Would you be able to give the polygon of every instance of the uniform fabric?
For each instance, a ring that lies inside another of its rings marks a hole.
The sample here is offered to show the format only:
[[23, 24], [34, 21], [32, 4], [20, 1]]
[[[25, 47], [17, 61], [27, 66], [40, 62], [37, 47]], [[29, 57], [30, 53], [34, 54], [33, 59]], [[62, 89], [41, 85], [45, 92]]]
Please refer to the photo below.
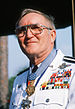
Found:
[[[57, 54], [51, 63], [45, 71], [44, 75], [41, 77], [35, 89], [35, 93], [31, 96], [29, 98], [30, 101], [32, 101], [30, 105], [30, 108], [28, 109], [75, 109], [75, 64], [64, 61], [63, 62], [64, 54], [59, 50], [58, 49]], [[27, 82], [28, 74], [29, 70], [27, 71], [22, 74], [18, 76], [17, 77], [14, 82], [12, 94], [10, 105], [10, 109], [23, 109], [23, 107], [21, 105], [24, 99], [25, 100], [27, 96], [27, 95], [26, 91], [25, 91], [27, 87]], [[35, 83], [34, 83], [35, 85], [37, 81], [39, 77], [39, 76], [35, 79]]]

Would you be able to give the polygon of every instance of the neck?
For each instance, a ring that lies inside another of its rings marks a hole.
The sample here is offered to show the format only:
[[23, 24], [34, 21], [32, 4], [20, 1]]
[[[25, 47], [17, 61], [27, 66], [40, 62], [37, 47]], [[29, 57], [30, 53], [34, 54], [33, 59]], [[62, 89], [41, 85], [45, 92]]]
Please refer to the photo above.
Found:
[[47, 52], [44, 52], [39, 55], [33, 55], [29, 56], [29, 57], [31, 64], [38, 65], [39, 64], [47, 58], [47, 57], [51, 52], [53, 48], [53, 47], [49, 50], [48, 48]]

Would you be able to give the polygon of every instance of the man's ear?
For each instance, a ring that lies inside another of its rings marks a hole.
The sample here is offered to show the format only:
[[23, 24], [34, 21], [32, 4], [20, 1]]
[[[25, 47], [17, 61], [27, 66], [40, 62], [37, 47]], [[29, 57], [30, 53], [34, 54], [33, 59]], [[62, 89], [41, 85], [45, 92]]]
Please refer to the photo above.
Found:
[[55, 40], [56, 36], [56, 30], [54, 29], [50, 31], [51, 42], [52, 44]]

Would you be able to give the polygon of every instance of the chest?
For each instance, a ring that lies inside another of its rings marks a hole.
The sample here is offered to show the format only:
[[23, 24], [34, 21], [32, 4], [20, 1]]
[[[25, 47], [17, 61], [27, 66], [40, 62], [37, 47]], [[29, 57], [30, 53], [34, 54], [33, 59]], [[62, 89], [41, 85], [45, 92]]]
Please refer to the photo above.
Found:
[[39, 83], [36, 88], [35, 95], [35, 99], [34, 104], [38, 105], [39, 104], [43, 104], [51, 106], [53, 105], [54, 107], [54, 105], [57, 106], [62, 106], [63, 108], [64, 109], [64, 108], [66, 105], [68, 101], [69, 87], [70, 87], [71, 77], [72, 70], [70, 67], [69, 69], [59, 70], [57, 69], [53, 71], [49, 69], [48, 69], [39, 82]]
[[[49, 108], [48, 109], [50, 108], [53, 109], [57, 108], [55, 109], [65, 109], [66, 105], [68, 101], [69, 90], [70, 84], [72, 73], [72, 69], [70, 68], [62, 70], [57, 69], [51, 70], [53, 69], [48, 68], [44, 74], [40, 79], [36, 87], [35, 86], [35, 91], [33, 95], [29, 97], [29, 100], [33, 101], [31, 103], [31, 109], [38, 109], [40, 108], [45, 109]], [[21, 106], [21, 104], [24, 98], [25, 99], [27, 95], [27, 92], [26, 94], [25, 90], [27, 86], [26, 85], [22, 85], [22, 86], [17, 88], [15, 95], [15, 102], [13, 102], [17, 104], [15, 105]], [[36, 79], [34, 84], [36, 84], [37, 80], [38, 82], [39, 77]]]

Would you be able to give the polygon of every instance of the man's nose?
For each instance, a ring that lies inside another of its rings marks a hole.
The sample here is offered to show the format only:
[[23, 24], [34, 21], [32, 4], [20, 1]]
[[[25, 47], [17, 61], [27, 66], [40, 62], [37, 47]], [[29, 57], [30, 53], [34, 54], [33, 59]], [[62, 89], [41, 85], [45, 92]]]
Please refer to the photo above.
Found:
[[33, 35], [30, 29], [31, 28], [28, 28], [26, 33], [26, 37], [29, 38], [31, 38]]

